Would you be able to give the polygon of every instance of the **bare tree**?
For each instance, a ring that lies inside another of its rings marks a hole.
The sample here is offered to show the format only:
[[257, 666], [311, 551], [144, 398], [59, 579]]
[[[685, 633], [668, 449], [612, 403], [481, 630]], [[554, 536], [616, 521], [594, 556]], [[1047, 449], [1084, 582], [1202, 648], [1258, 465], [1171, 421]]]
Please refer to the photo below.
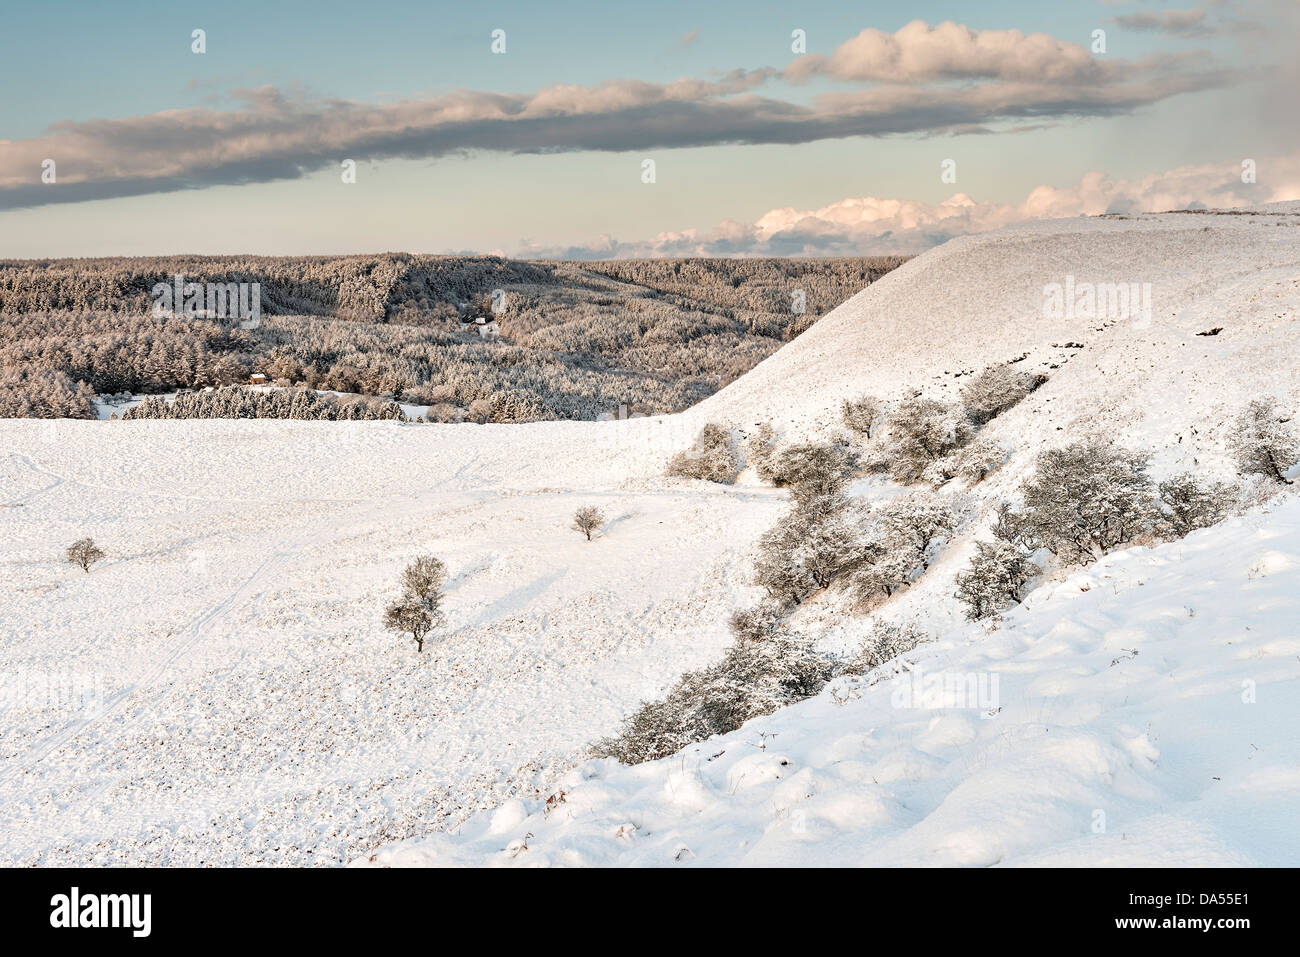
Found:
[[572, 528], [585, 534], [587, 540], [590, 541], [593, 532], [601, 528], [605, 522], [605, 516], [599, 509], [593, 506], [585, 506], [578, 509], [575, 513]]
[[872, 437], [874, 427], [884, 411], [884, 405], [880, 399], [869, 395], [865, 395], [855, 400], [844, 400], [842, 404], [842, 417], [846, 426], [853, 431], [861, 434], [868, 439]]
[[956, 576], [957, 596], [967, 607], [967, 617], [973, 620], [985, 618], [1018, 601], [1023, 587], [1037, 572], [1037, 568], [1021, 550], [1007, 541], [996, 539], [992, 542], [976, 542], [976, 552], [967, 571]]
[[443, 621], [441, 606], [443, 596], [442, 588], [446, 580], [446, 567], [440, 560], [432, 556], [421, 556], [409, 565], [401, 574], [402, 595], [385, 610], [384, 623], [388, 630], [410, 635], [417, 645], [417, 653], [422, 651], [424, 641], [431, 630]]
[[1210, 526], [1222, 520], [1231, 508], [1238, 490], [1233, 486], [1217, 482], [1201, 482], [1189, 473], [1184, 473], [1158, 483], [1158, 497], [1165, 510], [1161, 524], [1174, 535], [1183, 536], [1197, 529]]
[[1294, 464], [1300, 452], [1300, 444], [1295, 431], [1289, 424], [1292, 419], [1277, 409], [1276, 399], [1269, 397], [1252, 401], [1238, 419], [1236, 431], [1231, 441], [1241, 471], [1246, 474], [1259, 474], [1286, 484], [1293, 483], [1285, 474]]
[[84, 571], [88, 573], [92, 564], [104, 558], [106, 554], [97, 547], [91, 538], [87, 537], [79, 540], [68, 547], [65, 553], [65, 559], [68, 563], [79, 565]]

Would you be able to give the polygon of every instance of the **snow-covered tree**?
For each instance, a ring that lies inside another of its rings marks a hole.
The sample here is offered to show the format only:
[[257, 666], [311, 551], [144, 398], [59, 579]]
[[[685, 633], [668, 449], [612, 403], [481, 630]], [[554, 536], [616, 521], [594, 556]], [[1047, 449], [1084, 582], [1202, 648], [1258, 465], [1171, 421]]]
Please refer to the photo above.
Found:
[[917, 481], [933, 463], [966, 445], [973, 436], [975, 430], [963, 409], [930, 399], [911, 398], [898, 404], [886, 421], [889, 455], [889, 472], [896, 481], [908, 483]]
[[1231, 508], [1237, 492], [1235, 487], [1224, 483], [1199, 481], [1189, 473], [1184, 473], [1160, 482], [1158, 486], [1159, 501], [1164, 506], [1163, 525], [1176, 536], [1183, 536], [1196, 529], [1210, 526], [1222, 520]]
[[884, 403], [874, 396], [866, 395], [856, 399], [842, 401], [842, 417], [845, 425], [851, 430], [869, 439], [873, 434], [875, 426], [884, 412]]
[[797, 604], [815, 590], [827, 587], [836, 576], [861, 558], [862, 544], [859, 513], [846, 497], [837, 493], [798, 497], [792, 508], [760, 540], [759, 556], [755, 564], [755, 582], [766, 589], [770, 597], [784, 604]]
[[843, 490], [857, 471], [858, 463], [857, 454], [850, 445], [834, 442], [796, 443], [774, 454], [770, 468], [774, 485], [791, 487], [796, 498], [835, 495]]
[[601, 510], [593, 506], [583, 506], [575, 512], [571, 528], [582, 533], [586, 536], [587, 541], [591, 540], [592, 533], [602, 527], [605, 522], [605, 516]]
[[716, 423], [708, 423], [703, 427], [691, 448], [676, 454], [669, 461], [668, 474], [689, 478], [701, 479], [722, 484], [733, 483], [739, 471], [739, 465], [732, 441], [730, 430]]
[[860, 647], [856, 655], [850, 658], [843, 670], [845, 674], [858, 675], [865, 674], [893, 659], [914, 649], [921, 643], [930, 640], [930, 636], [911, 624], [901, 624], [875, 620], [871, 631]]
[[977, 425], [982, 425], [1018, 403], [1046, 380], [1046, 376], [1036, 375], [1016, 369], [1010, 364], [1003, 363], [988, 367], [971, 379], [962, 392], [962, 400], [972, 421]]
[[1045, 547], [1066, 561], [1086, 563], [1149, 530], [1157, 516], [1152, 483], [1146, 474], [1146, 462], [1141, 456], [1090, 440], [1042, 452], [1037, 461], [1035, 473], [1023, 487], [1024, 511], [1017, 513], [1007, 511], [1000, 522], [1007, 536], [1028, 548]]
[[429, 632], [440, 624], [444, 618], [441, 608], [443, 596], [442, 589], [446, 579], [446, 567], [440, 560], [432, 556], [420, 556], [403, 571], [399, 580], [402, 587], [401, 596], [385, 610], [384, 620], [385, 628], [400, 633], [409, 634], [420, 652]]
[[1300, 442], [1290, 417], [1279, 410], [1275, 397], [1252, 400], [1237, 420], [1235, 432], [1230, 441], [1240, 470], [1245, 474], [1258, 474], [1283, 483], [1291, 484], [1285, 473], [1295, 464], [1300, 454]]
[[816, 694], [835, 673], [835, 661], [819, 653], [813, 640], [779, 629], [764, 640], [736, 642], [720, 661], [682, 676], [662, 699], [641, 704], [627, 720], [619, 734], [598, 742], [592, 749], [595, 756], [613, 757], [625, 764], [635, 764], [672, 755], [693, 743], [734, 730], [749, 720]]
[[1037, 568], [1020, 549], [1006, 541], [995, 539], [991, 542], [976, 543], [976, 551], [966, 572], [958, 575], [956, 596], [966, 605], [968, 618], [975, 620], [990, 616], [1019, 601], [1021, 589], [1037, 573]]
[[747, 609], [738, 609], [732, 613], [728, 621], [729, 629], [734, 639], [738, 642], [757, 641], [766, 639], [775, 634], [782, 626], [784, 609], [778, 602], [766, 600], [751, 608]]
[[66, 549], [65, 559], [68, 563], [75, 564], [88, 573], [92, 565], [105, 557], [105, 553], [95, 545], [92, 539], [87, 537], [76, 541]]

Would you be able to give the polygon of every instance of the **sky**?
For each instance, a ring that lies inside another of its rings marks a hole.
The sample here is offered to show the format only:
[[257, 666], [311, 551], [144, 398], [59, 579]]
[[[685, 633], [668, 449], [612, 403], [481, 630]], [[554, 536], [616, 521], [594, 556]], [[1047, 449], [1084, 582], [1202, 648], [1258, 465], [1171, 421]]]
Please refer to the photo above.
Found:
[[1173, 6], [1150, 2], [652, 3], [224, 2], [44, 2], [0, 10], [0, 258], [200, 254], [479, 253], [542, 257], [706, 255], [866, 255], [918, 251], [950, 237], [1032, 218], [1196, 205], [1229, 206], [1300, 198], [1293, 44], [1300, 21], [1295, 0], [1216, 0]]

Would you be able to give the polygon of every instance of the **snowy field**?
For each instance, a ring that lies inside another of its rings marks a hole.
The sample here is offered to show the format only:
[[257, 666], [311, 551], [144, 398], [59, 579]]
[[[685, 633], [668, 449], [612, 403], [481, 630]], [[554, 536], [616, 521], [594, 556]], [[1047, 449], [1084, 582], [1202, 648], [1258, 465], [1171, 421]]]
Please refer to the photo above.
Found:
[[[877, 614], [914, 621], [940, 639], [908, 657], [913, 666], [998, 677], [1001, 713], [892, 708], [893, 680], [831, 692], [669, 761], [630, 770], [584, 764], [584, 748], [684, 671], [715, 659], [727, 644], [726, 615], [757, 598], [748, 578], [754, 542], [784, 509], [788, 496], [745, 475], [735, 487], [663, 478], [664, 461], [709, 420], [744, 429], [769, 418], [789, 437], [833, 429], [843, 397], [956, 396], [967, 373], [1014, 358], [1051, 379], [987, 430], [1013, 454], [999, 474], [959, 496], [972, 521], [1021, 482], [1041, 448], [1098, 433], [1150, 454], [1155, 477], [1190, 468], [1210, 477], [1231, 477], [1225, 446], [1231, 419], [1249, 400], [1269, 393], [1294, 413], [1300, 393], [1300, 205], [1250, 216], [1182, 215], [1049, 222], [953, 241], [890, 273], [735, 383], [681, 416], [613, 422], [490, 426], [242, 421], [0, 422], [0, 556], [6, 588], [0, 615], [0, 864], [304, 864], [461, 862], [640, 863], [1300, 863], [1300, 852], [1280, 824], [1300, 808], [1293, 735], [1300, 657], [1294, 632], [1300, 516], [1287, 500], [1155, 551], [1131, 550], [1037, 592], [994, 633], [963, 623], [951, 583], [971, 552], [970, 533], [955, 537], [923, 581]], [[449, 565], [448, 622], [423, 654], [379, 625], [403, 565], [429, 551]], [[1044, 319], [1042, 287], [1069, 275], [1080, 281], [1152, 283], [1151, 320]], [[799, 611], [795, 624], [847, 649], [870, 628], [827, 595]], [[89, 534], [108, 554], [88, 575], [61, 561], [63, 548]], [[591, 544], [567, 527], [574, 509], [597, 504], [612, 521]], [[867, 499], [899, 493], [876, 479], [856, 489]], [[563, 814], [538, 810], [564, 788]], [[1255, 705], [1241, 703], [1244, 680], [1258, 688]], [[504, 850], [532, 831], [528, 852]]]
[[[386, 838], [435, 828], [444, 817], [545, 780], [638, 700], [726, 645], [725, 615], [747, 597], [742, 552], [782, 506], [782, 492], [759, 489], [649, 487], [625, 478], [628, 450], [563, 425], [526, 430], [364, 423], [231, 422], [45, 423], [7, 422], [6, 492], [3, 558], [10, 587], [0, 622], [9, 689], [1, 747], [3, 859], [11, 863], [340, 863]], [[379, 627], [383, 605], [396, 595], [395, 576], [412, 557], [431, 550], [449, 564], [448, 625], [425, 653]], [[90, 534], [109, 554], [89, 575], [60, 562], [60, 543]], [[590, 544], [567, 526], [580, 504], [598, 504], [611, 520]]]

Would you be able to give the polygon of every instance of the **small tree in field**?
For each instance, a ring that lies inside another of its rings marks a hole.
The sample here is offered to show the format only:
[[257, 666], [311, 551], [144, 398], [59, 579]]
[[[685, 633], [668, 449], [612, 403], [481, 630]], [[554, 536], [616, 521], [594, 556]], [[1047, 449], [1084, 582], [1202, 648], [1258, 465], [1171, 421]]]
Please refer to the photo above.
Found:
[[410, 635], [417, 645], [417, 652], [422, 651], [424, 641], [431, 630], [442, 622], [444, 616], [441, 610], [442, 588], [446, 580], [446, 566], [434, 556], [421, 556], [404, 570], [400, 580], [403, 588], [401, 596], [386, 609], [383, 622], [388, 630]]
[[599, 509], [593, 506], [586, 506], [579, 508], [575, 513], [572, 528], [586, 535], [586, 540], [590, 541], [592, 533], [602, 527], [605, 522], [605, 517]]
[[106, 554], [94, 544], [92, 539], [87, 537], [77, 541], [67, 548], [65, 558], [68, 563], [79, 565], [87, 574], [93, 563], [104, 558]]

